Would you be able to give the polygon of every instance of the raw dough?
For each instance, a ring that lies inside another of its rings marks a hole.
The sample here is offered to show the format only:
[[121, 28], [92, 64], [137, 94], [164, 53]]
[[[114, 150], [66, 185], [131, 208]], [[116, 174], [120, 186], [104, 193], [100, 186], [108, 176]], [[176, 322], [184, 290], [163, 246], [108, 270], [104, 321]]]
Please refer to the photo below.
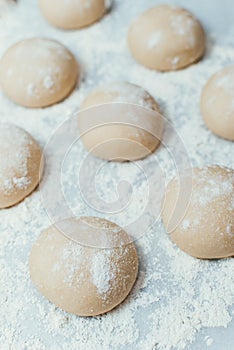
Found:
[[0, 123], [0, 136], [1, 134], [0, 143], [0, 208], [6, 208], [14, 205], [21, 201], [33, 191], [38, 184], [43, 168], [43, 164], [40, 164], [42, 160], [42, 152], [37, 142], [32, 137], [32, 136], [22, 129], [14, 125], [10, 124]]
[[102, 18], [111, 6], [111, 0], [70, 0], [66, 1], [62, 0], [39, 0], [40, 7], [43, 14], [48, 21], [55, 26], [64, 29], [76, 29], [88, 26]]
[[[179, 221], [175, 213], [178, 197], [178, 189], [179, 185], [183, 186], [183, 181], [181, 185], [175, 177], [169, 184], [167, 188], [163, 210], [163, 220], [173, 242], [180, 248], [187, 253], [195, 257], [208, 259], [229, 257], [234, 255], [234, 170], [216, 165], [193, 169], [193, 175], [192, 180], [193, 188], [192, 193], [188, 207], [182, 219], [176, 227], [174, 223]], [[181, 188], [182, 193], [186, 191], [186, 186]]]
[[6, 95], [15, 102], [27, 107], [44, 107], [53, 104], [62, 100], [70, 93], [75, 86], [78, 75], [78, 65], [72, 53], [61, 44], [56, 41], [52, 40], [37, 38], [32, 38], [20, 42], [10, 47], [0, 61], [0, 83]]
[[[131, 290], [135, 282], [138, 271], [138, 259], [136, 250], [134, 244], [129, 242], [129, 236], [119, 226], [104, 219], [88, 217], [72, 218], [63, 221], [63, 232], [77, 232], [76, 238], [93, 235], [93, 243], [96, 247], [83, 246], [68, 238], [53, 226], [42, 233], [32, 249], [29, 262], [30, 268], [30, 274], [33, 281], [38, 289], [43, 295], [57, 306], [68, 312], [81, 316], [92, 316], [102, 314], [112, 309], [122, 302], [127, 296]], [[105, 246], [102, 250], [101, 246]]]
[[202, 92], [201, 99], [201, 111], [205, 122], [208, 128], [217, 135], [223, 138], [228, 139], [234, 141], [234, 64], [221, 70], [215, 74], [209, 79]]
[[190, 65], [198, 60], [203, 56], [205, 49], [205, 33], [199, 21], [187, 10], [168, 5], [159, 5], [143, 13], [130, 27], [128, 38], [129, 46], [133, 56], [139, 63], [149, 68], [161, 71], [166, 71], [180, 69]]
[[[96, 156], [108, 160], [113, 160], [120, 161], [141, 159], [152, 153], [158, 146], [162, 137], [163, 125], [163, 119], [159, 112], [159, 107], [151, 95], [142, 88], [136, 85], [124, 82], [110, 84], [99, 88], [92, 92], [84, 101], [81, 107], [81, 111], [94, 106], [102, 106], [102, 108], [93, 108], [79, 114], [78, 122], [80, 131], [82, 136], [81, 138], [86, 149]], [[114, 107], [109, 103], [115, 103]], [[87, 122], [89, 122], [89, 127], [86, 126]], [[110, 125], [102, 125], [106, 123]], [[125, 125], [127, 123], [132, 125]]]

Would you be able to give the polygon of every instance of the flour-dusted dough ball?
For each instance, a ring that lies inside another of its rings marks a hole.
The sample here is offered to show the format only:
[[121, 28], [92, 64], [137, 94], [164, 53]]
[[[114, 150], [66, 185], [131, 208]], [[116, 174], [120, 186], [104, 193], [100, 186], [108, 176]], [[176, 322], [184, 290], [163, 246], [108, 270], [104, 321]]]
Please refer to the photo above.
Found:
[[229, 140], [234, 141], [234, 65], [225, 68], [221, 70], [215, 74], [209, 79], [207, 83], [203, 89], [201, 97], [201, 111], [205, 122], [208, 128], [217, 135], [221, 137]]
[[[163, 127], [163, 119], [160, 115], [159, 107], [151, 95], [142, 88], [136, 85], [125, 82], [116, 82], [96, 89], [88, 95], [81, 106], [81, 111], [90, 108], [90, 112], [80, 113], [78, 120], [79, 128], [81, 132], [81, 138], [86, 149], [96, 156], [108, 160], [124, 161], [141, 159], [152, 153], [158, 146], [162, 137]], [[103, 105], [102, 111], [99, 110], [99, 114], [103, 113], [103, 123], [100, 117], [100, 124], [84, 133], [86, 120], [91, 120], [90, 125], [95, 125], [95, 121], [98, 113], [96, 109], [91, 107]], [[117, 106], [110, 107], [110, 103], [120, 103], [119, 112]], [[108, 123], [105, 125], [105, 115], [109, 115]], [[126, 103], [126, 108], [123, 104]]]
[[[32, 249], [29, 261], [31, 278], [38, 289], [44, 296], [57, 306], [68, 312], [81, 316], [92, 316], [102, 314], [111, 310], [123, 301], [127, 296], [131, 290], [137, 277], [138, 269], [138, 257], [134, 244], [129, 242], [129, 236], [119, 226], [104, 219], [88, 217], [75, 218], [67, 219], [62, 222], [63, 228], [63, 232], [70, 232], [78, 239], [87, 236], [93, 236], [92, 244], [100, 247], [91, 247], [82, 245], [68, 238], [54, 226], [51, 227], [42, 233]], [[99, 248], [104, 245], [105, 248]]]
[[102, 18], [111, 6], [111, 0], [39, 0], [40, 7], [43, 14], [48, 21], [53, 25], [60, 28], [65, 29], [78, 29], [92, 24]]
[[148, 68], [163, 71], [167, 71], [179, 69], [186, 67], [197, 61], [203, 56], [205, 49], [205, 33], [199, 21], [187, 10], [167, 5], [160, 5], [151, 9], [144, 13], [131, 25], [128, 36], [128, 43], [133, 56], [137, 61]]
[[33, 191], [38, 184], [43, 168], [43, 163], [42, 152], [37, 142], [32, 137], [32, 136], [22, 129], [14, 125], [10, 124], [0, 123], [0, 200], [0, 209], [6, 208], [14, 205], [21, 201]]
[[10, 47], [3, 56], [0, 62], [0, 83], [4, 92], [10, 99], [19, 104], [28, 107], [45, 107], [63, 100], [72, 90], [75, 86], [78, 75], [78, 65], [72, 53], [59, 42], [52, 40], [37, 38], [31, 38], [20, 42]]
[[[214, 165], [193, 169], [192, 184], [193, 186], [190, 201], [182, 219], [176, 217], [176, 209], [180, 185], [182, 186], [180, 190], [183, 194], [187, 189], [175, 177], [169, 184], [166, 191], [163, 213], [163, 220], [166, 228], [173, 242], [177, 244], [179, 248], [194, 257], [207, 259], [222, 258], [234, 256], [234, 170], [229, 168]], [[177, 220], [180, 223], [175, 227]]]

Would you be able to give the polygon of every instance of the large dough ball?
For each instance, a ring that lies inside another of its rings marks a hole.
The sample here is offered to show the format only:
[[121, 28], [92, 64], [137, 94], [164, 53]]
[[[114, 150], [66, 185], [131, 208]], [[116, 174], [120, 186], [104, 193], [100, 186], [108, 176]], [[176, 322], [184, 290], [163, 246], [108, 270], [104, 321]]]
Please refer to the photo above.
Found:
[[182, 250], [194, 257], [208, 259], [229, 257], [234, 255], [234, 170], [216, 165], [193, 169], [192, 186], [193, 184], [192, 193], [188, 207], [184, 214], [183, 218], [178, 216], [177, 204], [179, 192], [179, 186], [183, 186], [180, 190], [185, 197], [187, 188], [175, 178], [169, 183], [166, 193], [163, 211], [163, 220], [166, 228], [173, 242], [177, 244]]
[[[82, 112], [79, 115], [78, 123], [81, 134], [81, 138], [86, 149], [96, 156], [107, 160], [124, 161], [141, 159], [152, 153], [158, 146], [162, 137], [163, 125], [163, 119], [159, 112], [159, 107], [151, 95], [142, 88], [136, 85], [124, 82], [110, 84], [99, 88], [86, 97], [81, 107]], [[102, 108], [90, 108], [95, 106], [102, 106]]]
[[0, 61], [0, 83], [5, 94], [16, 103], [28, 107], [44, 107], [53, 104], [62, 100], [70, 93], [75, 86], [78, 75], [78, 65], [72, 53], [61, 44], [56, 41], [52, 40], [37, 38], [32, 38], [20, 42], [10, 47]]
[[102, 18], [109, 8], [111, 4], [111, 0], [71, 0], [67, 1], [61, 0], [39, 0], [40, 7], [43, 14], [48, 21], [55, 26], [64, 29], [76, 29], [88, 26]]
[[21, 201], [33, 191], [38, 184], [43, 169], [42, 164], [42, 152], [37, 142], [32, 137], [32, 136], [22, 129], [12, 124], [8, 124], [0, 123], [0, 136], [1, 134], [0, 143], [0, 209], [9, 207], [14, 205]]
[[234, 141], [234, 64], [221, 70], [215, 74], [209, 79], [207, 83], [203, 89], [201, 97], [201, 111], [205, 122], [208, 128], [217, 135], [223, 138], [228, 139]]
[[[78, 241], [88, 235], [95, 247], [83, 246], [67, 237], [53, 226], [42, 233], [32, 249], [29, 262], [30, 268], [30, 274], [33, 281], [38, 289], [43, 295], [57, 306], [68, 312], [81, 316], [92, 316], [102, 314], [112, 309], [122, 302], [127, 296], [131, 290], [135, 282], [138, 271], [138, 259], [136, 250], [134, 244], [129, 242], [129, 236], [119, 226], [104, 219], [88, 217], [83, 217], [79, 218], [73, 218], [64, 220], [61, 226], [64, 233], [71, 232], [73, 239], [75, 236]], [[97, 248], [97, 246], [102, 247], [106, 248]]]
[[167, 5], [159, 5], [143, 13], [130, 27], [128, 38], [129, 46], [134, 58], [143, 65], [151, 69], [162, 71], [166, 71], [180, 69], [190, 65], [195, 62], [203, 56], [205, 49], [205, 36], [203, 28], [197, 19], [189, 12], [183, 9]]

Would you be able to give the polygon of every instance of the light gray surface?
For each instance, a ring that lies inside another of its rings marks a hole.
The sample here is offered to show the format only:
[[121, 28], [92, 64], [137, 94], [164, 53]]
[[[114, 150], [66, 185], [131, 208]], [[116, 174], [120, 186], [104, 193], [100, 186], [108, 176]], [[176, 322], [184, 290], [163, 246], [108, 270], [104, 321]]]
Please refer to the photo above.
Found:
[[[221, 42], [225, 40], [225, 37], [230, 30], [231, 27], [233, 27], [234, 11], [234, 2], [231, 0], [221, 0], [223, 1], [215, 0], [173, 0], [169, 1], [167, 0], [162, 3], [174, 4], [182, 6], [190, 10], [201, 20], [208, 32], [211, 31], [217, 40], [221, 41]], [[161, 3], [163, 2], [155, 0], [154, 3]]]
[[[171, 4], [180, 5], [192, 10], [203, 23], [207, 29], [209, 42], [215, 39], [221, 43], [226, 40], [226, 35], [233, 24], [234, 4], [232, 0], [225, 0], [221, 1], [217, 0], [183, 0], [179, 1], [164, 1]], [[43, 321], [38, 314], [37, 304], [42, 304], [45, 310], [50, 309], [51, 306], [40, 296], [36, 296], [36, 304], [33, 298], [36, 293], [32, 287], [28, 278], [26, 287], [29, 291], [28, 310], [27, 317], [25, 317], [26, 313], [20, 315], [16, 322], [21, 322], [22, 337], [26, 338], [30, 335], [35, 335], [43, 339], [48, 341], [48, 350], [51, 345], [59, 349], [60, 345], [67, 344], [67, 349], [69, 349], [69, 340], [58, 334], [47, 334], [47, 330], [46, 325], [42, 324]], [[45, 143], [56, 123], [49, 119], [50, 115], [50, 109], [42, 111], [25, 111], [25, 116], [20, 119], [17, 113], [22, 110], [16, 108], [17, 112], [16, 117], [10, 112], [16, 110], [9, 104], [10, 108], [1, 106], [3, 117], [6, 120], [10, 119], [27, 128], [36, 135]], [[187, 347], [187, 350], [203, 350], [207, 349], [216, 350], [231, 350], [234, 342], [234, 319], [229, 325], [227, 329], [221, 328], [205, 328], [200, 331], [195, 342]], [[122, 0], [124, 3], [121, 11], [122, 17], [121, 21], [126, 24], [128, 15], [133, 19], [144, 10], [163, 1], [149, 0], [128, 0]], [[22, 249], [14, 250], [13, 261], [9, 250], [5, 252], [5, 256], [9, 261], [9, 265], [12, 264], [12, 271], [17, 267], [15, 261], [20, 258], [22, 262], [26, 261], [30, 247], [36, 238], [35, 233], [26, 228], [27, 242]], [[39, 35], [41, 31], [41, 22], [34, 21], [28, 26], [28, 30], [22, 29], [19, 23], [15, 24], [16, 29], [13, 35], [9, 28], [7, 34], [11, 42], [16, 41], [26, 35]], [[76, 101], [70, 100], [72, 102], [70, 106], [68, 101], [53, 110], [54, 115], [58, 114], [58, 118], [57, 123], [62, 122], [64, 117], [70, 114]], [[75, 37], [75, 33], [63, 33], [61, 36], [63, 41], [76, 52], [77, 57], [82, 46]], [[147, 310], [139, 310], [137, 317], [141, 330], [142, 338], [148, 333]], [[31, 118], [44, 118], [45, 126], [47, 125], [48, 129], [42, 137], [37, 129], [37, 124], [43, 125], [43, 121], [36, 119], [38, 122], [31, 122]], [[93, 69], [89, 74], [93, 76], [92, 84], [101, 78], [106, 72], [98, 72], [95, 64]], [[203, 156], [207, 156], [208, 162], [222, 160], [222, 152], [219, 148], [218, 155], [211, 153]], [[59, 39], [60, 37], [60, 32], [48, 28], [47, 34]], [[215, 340], [208, 349], [204, 341], [204, 337], [208, 335]], [[18, 0], [26, 3], [28, 7], [35, 6], [35, 1], [27, 0]], [[227, 160], [231, 153], [226, 152], [223, 161], [231, 163], [231, 159]], [[161, 260], [162, 264], [168, 264], [164, 255], [162, 252]], [[131, 346], [123, 346], [123, 350], [136, 350]], [[35, 225], [35, 230], [41, 230], [42, 224]], [[8, 349], [16, 350], [24, 348], [18, 348], [14, 345]], [[25, 15], [17, 19], [23, 21], [27, 20]], [[20, 233], [15, 231], [13, 237], [17, 238]], [[220, 147], [227, 145], [220, 140]], [[158, 254], [157, 247], [151, 253]], [[0, 47], [1, 53], [5, 50], [5, 47]], [[184, 119], [180, 118], [182, 114], [180, 110], [179, 121]], [[113, 57], [113, 62], [117, 63], [117, 59]], [[41, 350], [36, 345], [34, 350]], [[32, 19], [29, 15], [28, 22]], [[91, 85], [89, 79], [87, 84]], [[209, 33], [212, 33], [212, 40]], [[0, 31], [4, 31], [3, 26]], [[19, 284], [20, 280], [15, 283]]]

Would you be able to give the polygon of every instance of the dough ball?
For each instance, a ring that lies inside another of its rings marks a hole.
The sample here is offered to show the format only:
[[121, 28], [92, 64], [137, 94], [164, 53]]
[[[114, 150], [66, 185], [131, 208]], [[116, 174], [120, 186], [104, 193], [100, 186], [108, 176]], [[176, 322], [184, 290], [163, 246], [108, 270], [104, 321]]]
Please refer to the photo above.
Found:
[[[78, 122], [82, 140], [86, 149], [96, 156], [108, 160], [122, 161], [142, 159], [152, 153], [158, 146], [162, 137], [163, 125], [163, 120], [157, 104], [151, 95], [142, 88], [136, 85], [125, 82], [119, 82], [104, 86], [97, 89], [87, 96], [80, 109], [85, 111], [79, 114]], [[87, 109], [96, 106], [102, 106], [102, 108], [95, 108]], [[115, 102], [115, 106], [110, 104]]]
[[51, 105], [64, 99], [72, 90], [75, 86], [78, 75], [78, 65], [72, 53], [61, 44], [53, 40], [35, 38], [31, 38], [20, 42], [10, 47], [0, 61], [0, 83], [4, 92], [10, 99], [19, 104], [28, 107], [43, 107]]
[[33, 191], [38, 184], [43, 168], [41, 163], [42, 159], [42, 152], [37, 142], [32, 137], [32, 136], [22, 129], [14, 125], [10, 124], [0, 123], [0, 136], [1, 134], [0, 143], [0, 209], [9, 207], [14, 205], [21, 201]]
[[103, 249], [95, 247], [81, 245], [68, 238], [53, 226], [42, 233], [32, 249], [29, 261], [30, 273], [32, 280], [40, 292], [48, 299], [57, 306], [68, 312], [81, 316], [94, 316], [110, 311], [124, 300], [131, 290], [137, 277], [138, 269], [138, 259], [136, 250], [134, 244], [129, 242], [129, 237], [119, 226], [104, 219], [88, 217], [66, 219], [62, 223], [66, 231], [77, 232], [77, 238], [88, 235], [93, 235], [93, 242], [99, 245], [101, 241], [107, 248], [110, 243], [110, 248]]
[[197, 61], [203, 56], [205, 49], [205, 33], [199, 21], [187, 10], [168, 5], [159, 5], [143, 13], [130, 27], [128, 38], [129, 46], [133, 56], [137, 61], [148, 68], [163, 71], [167, 71], [179, 69], [186, 67]]
[[201, 99], [201, 112], [203, 116], [205, 122], [208, 128], [217, 135], [221, 137], [229, 140], [234, 141], [234, 64], [221, 70], [215, 74], [209, 79], [202, 92]]
[[68, 1], [60, 0], [39, 0], [40, 7], [43, 14], [48, 21], [53, 25], [60, 28], [65, 29], [76, 29], [88, 26], [101, 19], [111, 6], [111, 0], [72, 0]]
[[[185, 195], [186, 187], [175, 178], [169, 183], [166, 192], [163, 213], [163, 220], [166, 228], [173, 242], [177, 244], [179, 248], [194, 257], [206, 259], [222, 258], [229, 257], [234, 255], [234, 170], [215, 165], [193, 169], [192, 184], [192, 192], [188, 207], [183, 217], [177, 217], [176, 210], [180, 184], [182, 187], [180, 191]], [[174, 222], [180, 222], [175, 228]]]

